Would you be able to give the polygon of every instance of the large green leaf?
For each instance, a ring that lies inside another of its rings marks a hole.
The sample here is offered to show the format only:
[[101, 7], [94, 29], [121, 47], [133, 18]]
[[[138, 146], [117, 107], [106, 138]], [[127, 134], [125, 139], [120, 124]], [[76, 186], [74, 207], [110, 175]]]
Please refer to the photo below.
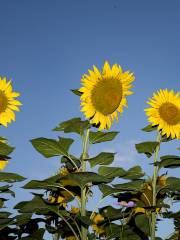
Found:
[[140, 166], [135, 166], [131, 168], [127, 171], [126, 170], [126, 174], [123, 176], [121, 177], [125, 179], [129, 179], [133, 180], [134, 179], [138, 179], [144, 176], [145, 174], [146, 173], [142, 172], [142, 170]]
[[167, 180], [167, 183], [168, 187], [173, 191], [180, 191], [180, 178], [172, 177], [168, 177], [170, 178], [167, 178], [166, 182]]
[[95, 157], [88, 159], [86, 160], [90, 163], [91, 167], [92, 168], [97, 165], [108, 165], [112, 163], [113, 162], [115, 153], [103, 152], [102, 152]]
[[134, 180], [134, 181], [126, 183], [120, 184], [115, 184], [113, 185], [116, 189], [124, 191], [137, 191], [141, 190], [142, 187], [144, 183], [144, 180]]
[[13, 173], [4, 172], [0, 172], [0, 182], [7, 182], [9, 183], [21, 181], [25, 180], [26, 178], [23, 177], [17, 174]]
[[28, 223], [32, 216], [32, 213], [25, 213], [18, 215], [14, 218], [16, 219], [15, 224], [19, 226], [22, 225], [26, 225], [24, 224]]
[[114, 167], [109, 167], [103, 166], [101, 167], [100, 167], [98, 171], [100, 175], [106, 176], [108, 178], [113, 178], [117, 177], [127, 179], [132, 179], [130, 180], [137, 179], [138, 179], [142, 177], [143, 175], [144, 177], [144, 172], [142, 172], [142, 170], [140, 166], [135, 166], [131, 168], [128, 170], [127, 171], [122, 168]]
[[[41, 138], [35, 138], [37, 139], [32, 139], [31, 142], [35, 149], [45, 157], [47, 158], [56, 156], [63, 155], [68, 156], [68, 154], [66, 150], [64, 149], [67, 149], [67, 141], [65, 145], [65, 146], [60, 145], [60, 143], [53, 139]], [[62, 144], [62, 140], [65, 144], [65, 140], [60, 139]]]
[[67, 138], [59, 137], [59, 141], [58, 142], [61, 147], [63, 147], [63, 149], [67, 152], [68, 152], [71, 145], [74, 141], [72, 138]]
[[126, 173], [126, 172], [123, 168], [113, 167], [109, 167], [103, 166], [99, 168], [98, 173], [103, 176], [110, 179], [117, 177], [121, 177], [125, 175]]
[[112, 194], [117, 193], [121, 192], [120, 191], [120, 190], [114, 188], [108, 185], [104, 184], [102, 184], [98, 185], [98, 186], [100, 190], [103, 194], [103, 197], [105, 197]]
[[25, 189], [42, 189], [55, 191], [59, 188], [60, 188], [61, 185], [58, 183], [52, 183], [44, 181], [32, 180], [24, 186], [22, 187]]
[[157, 142], [141, 142], [143, 143], [135, 144], [136, 150], [139, 152], [137, 153], [142, 153], [146, 154], [147, 157], [151, 157], [152, 155], [155, 151], [155, 150], [159, 143]]
[[69, 185], [70, 186], [76, 186], [83, 187], [87, 184], [89, 183], [95, 185], [103, 183], [108, 183], [109, 181], [108, 179], [104, 177], [93, 172], [79, 172], [75, 173], [71, 173], [61, 179], [60, 182], [65, 186]]
[[162, 160], [158, 162], [157, 161], [155, 165], [159, 166], [159, 168], [163, 168], [161, 167], [168, 168], [175, 168], [180, 167], [180, 158], [179, 156], [171, 155], [166, 155], [159, 158]]
[[90, 143], [93, 144], [104, 142], [113, 140], [117, 135], [120, 132], [103, 132], [97, 131], [99, 132], [94, 132], [90, 131], [89, 138]]
[[14, 147], [12, 147], [6, 144], [7, 143], [0, 142], [0, 155], [2, 155], [6, 156], [10, 154], [14, 149]]
[[148, 217], [144, 214], [139, 214], [137, 215], [136, 215], [135, 219], [135, 223], [138, 228], [147, 235], [149, 235], [149, 230], [150, 226], [149, 225], [149, 221]]
[[49, 204], [44, 201], [40, 196], [36, 195], [31, 201], [22, 202], [22, 203], [15, 206], [16, 209], [19, 209], [19, 212], [22, 213], [34, 213], [41, 212], [41, 210], [47, 210], [47, 212], [50, 211], [48, 212], [53, 212], [57, 214], [59, 210], [59, 208], [58, 206]]
[[82, 121], [81, 118], [73, 118], [67, 121], [65, 121], [61, 123], [55, 128], [52, 130], [57, 131], [64, 131], [66, 133], [75, 132], [73, 133], [77, 133], [81, 135], [82, 135], [85, 129], [87, 129], [90, 125], [89, 126], [89, 121], [85, 120], [87, 121]]

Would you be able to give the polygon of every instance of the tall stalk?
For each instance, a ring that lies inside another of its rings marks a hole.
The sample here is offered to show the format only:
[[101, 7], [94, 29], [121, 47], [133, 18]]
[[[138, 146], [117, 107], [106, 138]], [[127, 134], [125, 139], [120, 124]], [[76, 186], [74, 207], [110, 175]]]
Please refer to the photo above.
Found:
[[[161, 135], [158, 131], [157, 139], [155, 140], [159, 143], [158, 144], [155, 150], [154, 159], [154, 170], [152, 183], [153, 193], [153, 205], [155, 208], [156, 204], [156, 191], [157, 193], [156, 188], [158, 172], [158, 166], [156, 166], [156, 162], [158, 161], [158, 154], [160, 149]], [[156, 211], [154, 211], [153, 213], [152, 211], [151, 218], [151, 240], [155, 240], [155, 236], [156, 220]]]
[[[81, 164], [82, 172], [85, 172], [86, 170], [86, 163], [85, 158], [86, 160], [88, 156], [88, 152], [89, 136], [89, 129], [87, 129], [86, 132], [83, 137], [83, 151], [81, 161], [82, 161]], [[86, 216], [86, 186], [85, 186], [81, 188], [81, 216], [84, 217]], [[87, 238], [87, 229], [83, 226], [81, 226], [81, 232], [82, 240], [86, 240]]]

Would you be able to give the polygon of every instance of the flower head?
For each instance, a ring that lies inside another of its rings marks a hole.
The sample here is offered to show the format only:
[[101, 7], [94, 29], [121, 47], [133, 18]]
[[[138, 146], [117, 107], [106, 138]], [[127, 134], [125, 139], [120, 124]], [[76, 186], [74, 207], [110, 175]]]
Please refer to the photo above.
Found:
[[151, 107], [146, 109], [145, 110], [147, 116], [149, 121], [152, 125], [153, 126], [157, 125], [158, 126], [158, 130], [162, 132], [162, 135], [166, 135], [167, 137], [171, 137], [172, 139], [177, 138], [179, 139], [180, 137], [180, 92], [176, 93], [175, 94], [173, 90], [169, 91], [166, 89], [153, 94], [152, 100], [151, 98], [148, 103]]
[[1, 78], [0, 76], [0, 124], [5, 126], [6, 127], [12, 120], [15, 121], [15, 116], [14, 111], [19, 111], [19, 106], [22, 104], [18, 101], [14, 99], [20, 95], [20, 94], [12, 91], [12, 86], [11, 81], [6, 82], [6, 78]]
[[89, 69], [89, 75], [85, 74], [82, 78], [82, 83], [83, 87], [78, 90], [82, 93], [81, 98], [81, 104], [82, 108], [81, 111], [84, 112], [85, 117], [90, 119], [90, 123], [99, 126], [99, 130], [108, 129], [110, 128], [114, 120], [114, 119], [118, 120], [118, 112], [121, 113], [123, 112], [123, 107], [126, 106], [127, 108], [127, 103], [126, 96], [133, 94], [130, 90], [132, 87], [131, 83], [134, 81], [134, 75], [128, 71], [123, 72], [121, 66], [114, 64], [111, 68], [108, 62], [106, 61], [101, 72], [93, 65], [93, 71]]
[[96, 231], [96, 233], [101, 235], [102, 234], [105, 232], [104, 227], [100, 224], [104, 221], [104, 217], [103, 216], [99, 214], [93, 213], [92, 220], [93, 221], [92, 228], [95, 233]]

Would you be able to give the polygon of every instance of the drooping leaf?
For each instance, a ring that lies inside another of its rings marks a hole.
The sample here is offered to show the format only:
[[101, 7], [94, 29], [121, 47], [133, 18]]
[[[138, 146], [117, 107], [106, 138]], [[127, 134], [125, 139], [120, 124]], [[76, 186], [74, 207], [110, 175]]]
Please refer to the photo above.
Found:
[[112, 141], [117, 135], [120, 132], [103, 132], [97, 131], [99, 132], [94, 132], [90, 131], [89, 138], [90, 143], [93, 144], [104, 142], [108, 141]]
[[78, 89], [71, 89], [71, 90], [75, 95], [80, 96], [82, 95], [82, 91], [81, 93]]
[[101, 166], [103, 167], [99, 167], [98, 172], [101, 175], [107, 178], [111, 179], [117, 177], [121, 177], [125, 175], [126, 173], [126, 172], [123, 168], [115, 167], [111, 167]]
[[6, 156], [10, 154], [14, 149], [14, 147], [12, 147], [6, 144], [7, 143], [0, 142], [0, 155], [2, 155]]
[[0, 172], [0, 182], [7, 182], [9, 183], [22, 181], [26, 179], [26, 178], [23, 177], [17, 174], [13, 173], [4, 172]]
[[77, 133], [81, 135], [83, 134], [84, 130], [88, 128], [90, 125], [89, 126], [89, 121], [85, 120], [87, 121], [82, 121], [81, 118], [73, 118], [67, 121], [65, 121], [59, 124], [58, 127], [54, 128], [53, 131], [64, 131], [66, 133], [73, 133], [71, 132]]
[[161, 161], [155, 163], [155, 165], [159, 166], [159, 168], [163, 168], [161, 167], [168, 168], [175, 168], [180, 167], [180, 158], [179, 156], [171, 155], [166, 155], [161, 157], [160, 156]]
[[102, 152], [95, 157], [89, 159], [85, 159], [90, 163], [91, 168], [92, 168], [97, 165], [108, 165], [112, 163], [113, 162], [115, 153], [103, 152]]
[[153, 126], [150, 124], [148, 125], [142, 129], [141, 130], [146, 132], [150, 132], [155, 131], [157, 130], [157, 126]]
[[109, 181], [108, 179], [104, 177], [93, 172], [74, 172], [76, 173], [71, 173], [61, 179], [60, 182], [65, 186], [69, 185], [70, 186], [78, 186], [82, 188], [83, 187], [87, 184], [91, 184], [95, 185], [103, 183], [108, 183]]
[[157, 142], [141, 142], [143, 143], [135, 144], [136, 149], [138, 153], [142, 153], [146, 154], [146, 155], [148, 158], [152, 156], [152, 155], [155, 151], [155, 150], [159, 143]]
[[[60, 143], [53, 139], [41, 138], [35, 138], [37, 139], [32, 139], [31, 142], [35, 149], [45, 157], [48, 158], [56, 156], [63, 155], [68, 156], [68, 152], [64, 149], [67, 148], [67, 143], [65, 144], [65, 148], [61, 145], [60, 144]], [[63, 140], [64, 142], [66, 141], [64, 140]], [[62, 140], [61, 141], [62, 143]]]

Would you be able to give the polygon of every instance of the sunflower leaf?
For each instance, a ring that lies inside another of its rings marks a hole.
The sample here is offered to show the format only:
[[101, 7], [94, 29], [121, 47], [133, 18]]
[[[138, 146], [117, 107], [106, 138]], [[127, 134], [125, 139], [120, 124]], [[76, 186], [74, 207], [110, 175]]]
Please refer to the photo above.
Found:
[[121, 184], [113, 184], [114, 187], [119, 190], [126, 191], [139, 191], [142, 187], [144, 183], [144, 180], [134, 180], [134, 181]]
[[17, 174], [13, 173], [4, 172], [0, 172], [0, 182], [7, 182], [9, 183], [21, 181], [25, 180], [26, 178], [23, 177]]
[[98, 173], [103, 176], [110, 179], [117, 177], [121, 177], [125, 176], [126, 172], [123, 168], [115, 167], [109, 167], [103, 166], [98, 169]]
[[54, 127], [53, 131], [64, 131], [66, 133], [73, 133], [71, 132], [77, 133], [81, 135], [83, 134], [84, 130], [88, 128], [89, 126], [89, 121], [85, 120], [87, 121], [82, 121], [81, 118], [73, 118], [67, 121], [65, 121], [61, 123], [55, 128]]
[[[69, 139], [68, 141], [66, 138], [66, 141], [61, 139], [58, 143], [55, 139], [40, 138], [35, 138], [37, 139], [32, 139], [31, 142], [34, 148], [45, 157], [48, 158], [56, 156], [63, 155], [68, 156], [68, 154], [66, 150], [70, 145]], [[61, 141], [61, 144], [63, 140], [64, 145], [60, 144]]]
[[166, 155], [161, 157], [160, 156], [161, 161], [155, 163], [154, 165], [159, 166], [159, 168], [163, 168], [161, 167], [168, 168], [175, 168], [180, 167], [180, 158], [179, 156], [171, 155]]
[[89, 183], [95, 185], [101, 184], [102, 183], [106, 183], [111, 182], [108, 179], [103, 176], [100, 175], [93, 172], [78, 172], [76, 173], [71, 173], [66, 176], [62, 178], [61, 177], [60, 183], [65, 186], [69, 185], [70, 186], [78, 186], [82, 188], [83, 187], [87, 184]]
[[97, 165], [108, 165], [112, 163], [113, 162], [115, 153], [103, 152], [102, 152], [95, 157], [89, 159], [85, 159], [90, 163], [91, 168], [92, 168]]
[[159, 143], [157, 142], [141, 142], [143, 143], [135, 144], [136, 149], [138, 153], [142, 153], [146, 154], [146, 155], [149, 159], [155, 151], [155, 150]]
[[157, 126], [153, 126], [150, 124], [148, 125], [140, 130], [143, 130], [141, 131], [149, 132], [156, 131], [157, 130]]
[[94, 132], [90, 131], [89, 138], [90, 143], [93, 144], [104, 142], [108, 141], [112, 141], [117, 135], [120, 132], [103, 132], [97, 131], [99, 132]]
[[78, 89], [71, 89], [71, 90], [75, 95], [80, 96], [82, 95], [82, 91], [81, 93]]
[[14, 147], [12, 147], [6, 144], [7, 143], [0, 142], [0, 155], [2, 155], [6, 156], [10, 154], [14, 149]]

